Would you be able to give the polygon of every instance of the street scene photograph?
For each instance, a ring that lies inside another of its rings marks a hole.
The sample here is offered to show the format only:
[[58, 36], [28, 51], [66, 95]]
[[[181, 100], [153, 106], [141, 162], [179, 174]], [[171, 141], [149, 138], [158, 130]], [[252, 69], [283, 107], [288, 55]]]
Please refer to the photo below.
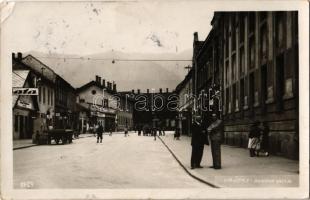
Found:
[[299, 26], [300, 16], [298, 10], [251, 10], [233, 11], [221, 10], [209, 1], [109, 1], [83, 2], [15, 2], [11, 7], [10, 15], [4, 20], [8, 25], [2, 31], [10, 41], [12, 93], [11, 128], [13, 180], [13, 190], [56, 189], [187, 189], [264, 188], [298, 188], [300, 184], [300, 95]]

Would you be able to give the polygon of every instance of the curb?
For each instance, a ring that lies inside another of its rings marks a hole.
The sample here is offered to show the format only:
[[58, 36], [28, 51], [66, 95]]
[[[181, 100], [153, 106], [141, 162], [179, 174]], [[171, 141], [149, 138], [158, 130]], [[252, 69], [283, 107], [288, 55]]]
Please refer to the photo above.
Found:
[[184, 170], [187, 174], [198, 181], [207, 185], [214, 188], [220, 188], [220, 187], [216, 185], [202, 179], [196, 176], [189, 171], [182, 163], [173, 152], [166, 144], [162, 139], [161, 137], [157, 136], [168, 150], [179, 164]]
[[25, 146], [17, 147], [13, 148], [13, 150], [17, 150], [21, 149], [28, 148], [36, 146], [38, 146], [38, 144], [34, 144], [32, 145]]

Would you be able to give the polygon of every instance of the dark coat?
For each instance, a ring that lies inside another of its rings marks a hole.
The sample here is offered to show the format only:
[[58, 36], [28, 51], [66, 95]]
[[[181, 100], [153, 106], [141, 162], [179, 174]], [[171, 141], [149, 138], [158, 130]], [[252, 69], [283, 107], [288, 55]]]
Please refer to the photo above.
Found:
[[192, 132], [191, 145], [194, 146], [203, 146], [205, 143], [205, 136], [202, 131], [202, 126], [197, 124], [198, 123], [193, 123], [192, 126]]
[[97, 130], [97, 134], [102, 134], [103, 132], [103, 126], [101, 125], [100, 124]]
[[258, 126], [254, 125], [253, 125], [250, 127], [249, 138], [255, 138], [253, 137], [258, 138], [259, 138], [261, 134], [261, 130]]

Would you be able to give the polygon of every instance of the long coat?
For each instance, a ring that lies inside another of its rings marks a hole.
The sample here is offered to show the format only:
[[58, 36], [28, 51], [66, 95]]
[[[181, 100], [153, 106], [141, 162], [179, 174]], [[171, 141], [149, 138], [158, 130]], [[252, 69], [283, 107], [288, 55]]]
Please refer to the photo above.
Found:
[[222, 120], [218, 120], [220, 119], [217, 120], [211, 124], [208, 128], [209, 135], [211, 140], [216, 141], [222, 141], [222, 138], [223, 128], [224, 130]]
[[191, 145], [194, 146], [203, 146], [205, 142], [205, 138], [203, 132], [202, 133], [202, 128], [201, 124], [198, 124], [194, 122], [192, 125], [192, 132]]

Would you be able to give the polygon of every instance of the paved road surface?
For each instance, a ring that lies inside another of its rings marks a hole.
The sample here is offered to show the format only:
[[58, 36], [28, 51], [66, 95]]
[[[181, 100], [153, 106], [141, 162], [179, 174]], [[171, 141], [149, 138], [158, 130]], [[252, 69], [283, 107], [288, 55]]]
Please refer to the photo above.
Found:
[[42, 145], [14, 151], [14, 188], [21, 188], [25, 187], [32, 188], [204, 188], [209, 187], [188, 176], [174, 159], [160, 140], [154, 141], [153, 137], [139, 136], [133, 133], [128, 138], [121, 134], [116, 134], [110, 137], [104, 134], [103, 143], [97, 144], [94, 137], [83, 138], [75, 140], [73, 144], [63, 145]]

